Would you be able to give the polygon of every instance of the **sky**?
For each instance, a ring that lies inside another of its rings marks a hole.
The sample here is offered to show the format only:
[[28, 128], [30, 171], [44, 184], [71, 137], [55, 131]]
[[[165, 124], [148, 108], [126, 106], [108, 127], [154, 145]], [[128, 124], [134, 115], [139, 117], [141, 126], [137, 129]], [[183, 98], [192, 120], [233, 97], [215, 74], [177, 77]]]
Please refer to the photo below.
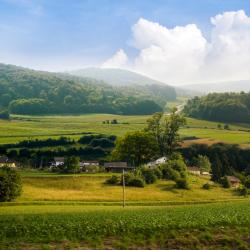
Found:
[[0, 62], [18, 65], [35, 69], [51, 71], [64, 71], [93, 66], [107, 68], [122, 68], [137, 72], [172, 85], [250, 79], [250, 0], [244, 0], [96, 0], [0, 0]]

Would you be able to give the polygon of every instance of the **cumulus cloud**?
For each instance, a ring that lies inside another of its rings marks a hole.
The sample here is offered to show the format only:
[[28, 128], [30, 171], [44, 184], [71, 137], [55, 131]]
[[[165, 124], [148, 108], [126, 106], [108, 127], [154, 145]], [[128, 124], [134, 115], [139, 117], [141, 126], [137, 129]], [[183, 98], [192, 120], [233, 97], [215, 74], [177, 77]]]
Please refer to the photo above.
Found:
[[[250, 19], [243, 10], [226, 12], [211, 18], [211, 24], [212, 26], [210, 38], [205, 38], [196, 24], [188, 24], [185, 26], [177, 26], [171, 29], [154, 22], [141, 18], [132, 28], [132, 46], [138, 50], [138, 55], [133, 59], [132, 70], [139, 72], [165, 82], [172, 84], [180, 84], [201, 82], [220, 81], [250, 79], [250, 72], [249, 68], [250, 62]], [[124, 66], [128, 59], [124, 51], [120, 50], [110, 59], [105, 64], [109, 66], [108, 62], [119, 67]]]
[[119, 50], [109, 59], [102, 64], [102, 67], [105, 68], [118, 68], [125, 67], [127, 63], [128, 59], [128, 58], [125, 52], [121, 49]]

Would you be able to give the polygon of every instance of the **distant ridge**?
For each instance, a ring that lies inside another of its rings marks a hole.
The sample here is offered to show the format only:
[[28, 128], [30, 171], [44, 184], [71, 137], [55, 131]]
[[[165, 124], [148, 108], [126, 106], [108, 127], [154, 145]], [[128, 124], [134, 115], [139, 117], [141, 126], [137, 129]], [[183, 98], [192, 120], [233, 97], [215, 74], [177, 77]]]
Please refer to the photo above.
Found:
[[242, 92], [240, 91], [249, 92], [250, 90], [250, 80], [241, 80], [239, 81], [231, 81], [225, 82], [209, 83], [199, 84], [187, 85], [181, 86], [181, 88], [194, 91], [200, 92], [204, 94], [215, 92], [221, 93], [224, 92]]
[[162, 82], [152, 79], [148, 77], [128, 70], [111, 68], [101, 68], [94, 67], [90, 68], [87, 68], [76, 70], [69, 72], [67, 72], [75, 76], [95, 78], [93, 79], [104, 81], [112, 85], [118, 86], [122, 86], [141, 85], [150, 85], [154, 84], [168, 86], [170, 86]]

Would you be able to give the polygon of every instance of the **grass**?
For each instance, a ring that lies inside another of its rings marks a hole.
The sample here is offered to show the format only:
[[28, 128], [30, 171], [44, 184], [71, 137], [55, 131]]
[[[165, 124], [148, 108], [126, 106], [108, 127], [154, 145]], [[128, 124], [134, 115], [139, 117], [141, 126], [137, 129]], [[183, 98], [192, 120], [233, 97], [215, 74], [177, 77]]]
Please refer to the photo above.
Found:
[[[110, 173], [90, 174], [67, 175], [63, 175], [51, 173], [31, 171], [21, 172], [23, 179], [23, 194], [18, 198], [17, 202], [56, 201], [64, 201], [99, 202], [120, 202], [122, 197], [122, 188], [119, 186], [114, 186], [105, 184], [106, 179], [111, 175]], [[224, 200], [234, 200], [240, 198], [233, 189], [224, 189], [214, 183], [211, 190], [205, 190], [202, 188], [203, 184], [209, 182], [209, 177], [197, 177], [190, 174], [189, 179], [191, 190], [179, 190], [175, 188], [175, 183], [171, 181], [158, 180], [155, 184], [148, 185], [144, 188], [128, 187], [126, 189], [126, 200], [129, 202], [170, 202], [192, 202]]]
[[[77, 139], [85, 133], [100, 133], [121, 136], [128, 132], [143, 129], [146, 124], [146, 120], [151, 116], [126, 116], [103, 114], [87, 114], [89, 115], [69, 116], [12, 116], [12, 120], [8, 121], [0, 120], [0, 144], [13, 143], [24, 140], [39, 138], [37, 139], [57, 138], [61, 136], [66, 136], [72, 138]], [[183, 137], [190, 137], [194, 136], [199, 138], [190, 142], [201, 143], [210, 143], [219, 142], [234, 143], [242, 145], [244, 147], [250, 147], [250, 124], [230, 124], [230, 130], [219, 129], [217, 128], [218, 122], [213, 122], [188, 118], [186, 128], [182, 128], [180, 132]], [[120, 124], [103, 124], [102, 121], [110, 119], [108, 120], [117, 119]], [[225, 124], [219, 123], [223, 126]]]
[[[98, 249], [110, 247], [109, 249], [139, 249], [143, 245], [149, 247], [151, 243], [152, 248], [146, 249], [162, 249], [162, 244], [170, 244], [171, 239], [172, 241], [170, 248], [165, 245], [164, 249], [173, 249], [174, 245], [180, 247], [182, 244], [184, 249], [196, 249], [203, 244], [211, 246], [216, 243], [216, 238], [221, 233], [223, 241], [218, 242], [225, 246], [232, 246], [242, 247], [233, 249], [246, 249], [249, 242], [250, 210], [250, 201], [243, 202], [235, 202], [200, 205], [178, 206], [159, 207], [155, 206], [147, 207], [125, 207], [125, 208], [110, 206], [103, 207], [97, 206], [81, 206], [77, 205], [61, 206], [56, 205], [46, 206], [0, 206], [0, 223], [1, 227], [0, 236], [2, 249], [11, 249], [17, 247], [23, 246], [23, 249], [29, 249], [37, 244], [44, 246], [51, 243], [55, 245], [71, 242], [72, 250], [74, 247], [72, 243], [80, 245], [79, 243], [98, 248]], [[136, 248], [130, 248], [133, 244], [137, 246]], [[222, 249], [219, 247], [212, 249]]]

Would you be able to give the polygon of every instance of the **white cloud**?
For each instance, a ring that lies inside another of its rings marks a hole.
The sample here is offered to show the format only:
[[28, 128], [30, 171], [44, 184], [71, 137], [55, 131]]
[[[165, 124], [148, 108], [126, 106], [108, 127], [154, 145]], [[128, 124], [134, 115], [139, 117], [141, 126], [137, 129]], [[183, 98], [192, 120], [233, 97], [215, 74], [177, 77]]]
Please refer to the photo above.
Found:
[[105, 68], [116, 68], [125, 67], [128, 61], [128, 58], [125, 52], [121, 49], [119, 50], [109, 59], [102, 64], [102, 67]]
[[[141, 18], [132, 28], [132, 46], [138, 49], [138, 55], [134, 60], [132, 70], [139, 72], [170, 84], [180, 84], [200, 82], [235, 80], [250, 79], [250, 72], [249, 68], [250, 62], [250, 19], [243, 10], [232, 12], [225, 12], [216, 16], [211, 18], [212, 29], [211, 36], [209, 40], [204, 37], [200, 29], [194, 24], [189, 24], [185, 26], [177, 26], [171, 29], [154, 22], [149, 21]], [[119, 52], [105, 63], [116, 65], [118, 67], [123, 67], [128, 59], [124, 51], [120, 50]]]

